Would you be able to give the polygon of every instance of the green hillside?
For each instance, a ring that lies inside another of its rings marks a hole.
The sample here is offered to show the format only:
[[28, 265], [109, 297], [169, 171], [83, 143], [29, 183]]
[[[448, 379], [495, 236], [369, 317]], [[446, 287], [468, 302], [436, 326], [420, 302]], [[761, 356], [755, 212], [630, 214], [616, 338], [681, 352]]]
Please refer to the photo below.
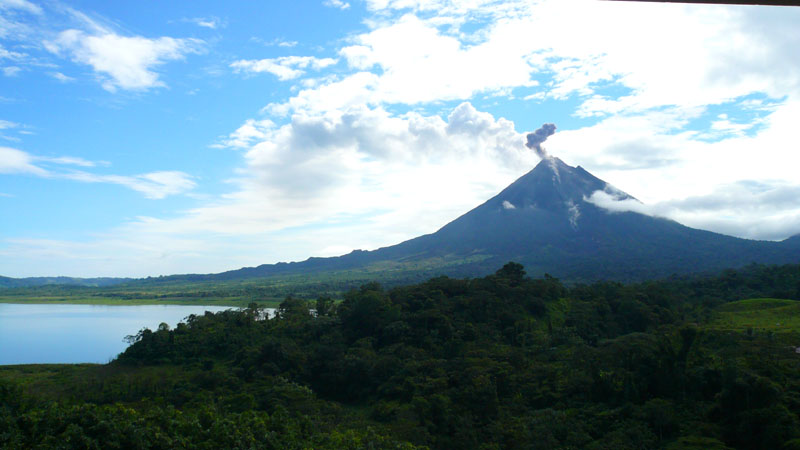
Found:
[[491, 276], [471, 279], [434, 278], [423, 283], [386, 289], [373, 282], [346, 292], [340, 302], [323, 296], [311, 301], [289, 296], [280, 303], [277, 316], [264, 320], [260, 305], [191, 317], [172, 330], [166, 325], [130, 337], [131, 346], [113, 362], [105, 365], [8, 366], [0, 368], [0, 448], [155, 448], [416, 449], [658, 449], [796, 449], [800, 441], [800, 369], [797, 301], [779, 297], [799, 298], [800, 266], [755, 266], [710, 277], [678, 278], [627, 285], [611, 282], [566, 286], [553, 277], [529, 279], [519, 264], [509, 263]]
[[800, 333], [800, 301], [793, 300], [766, 298], [755, 298], [742, 300], [725, 304], [716, 310], [713, 320], [708, 324], [708, 328], [717, 330], [744, 331], [767, 331], [779, 333]]

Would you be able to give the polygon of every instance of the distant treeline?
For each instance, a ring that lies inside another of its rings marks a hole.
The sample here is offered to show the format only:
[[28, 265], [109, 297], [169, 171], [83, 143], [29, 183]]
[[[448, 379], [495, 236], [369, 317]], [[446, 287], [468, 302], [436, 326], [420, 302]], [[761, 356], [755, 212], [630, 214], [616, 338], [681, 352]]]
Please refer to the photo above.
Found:
[[[257, 302], [243, 309], [191, 317], [173, 329], [165, 324], [129, 337], [130, 347], [110, 365], [75, 369], [75, 375], [46, 376], [45, 369], [10, 369], [0, 373], [0, 448], [226, 448], [651, 449], [800, 449], [800, 333], [797, 318], [800, 295], [800, 265], [753, 266], [708, 277], [686, 277], [626, 285], [612, 282], [567, 286], [551, 276], [530, 280], [521, 265], [510, 262], [491, 276], [465, 280], [440, 277], [415, 285], [385, 289], [373, 282], [347, 292], [340, 302], [324, 296], [312, 302], [288, 296], [268, 321]], [[780, 308], [791, 316], [775, 324], [750, 321], [768, 308]]]

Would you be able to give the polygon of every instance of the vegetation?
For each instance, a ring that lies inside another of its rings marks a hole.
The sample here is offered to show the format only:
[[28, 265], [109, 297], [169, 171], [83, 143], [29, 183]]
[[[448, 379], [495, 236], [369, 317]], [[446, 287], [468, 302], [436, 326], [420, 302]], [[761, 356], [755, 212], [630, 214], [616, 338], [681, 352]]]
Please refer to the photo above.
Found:
[[721, 330], [743, 331], [750, 329], [762, 332], [782, 332], [787, 331], [800, 332], [800, 301], [773, 299], [749, 299], [730, 303], [718, 308], [709, 327]]
[[567, 287], [555, 278], [529, 279], [520, 264], [510, 263], [489, 277], [463, 280], [440, 277], [415, 285], [385, 289], [373, 282], [347, 292], [340, 302], [324, 296], [310, 302], [290, 295], [280, 303], [276, 316], [265, 320], [261, 305], [191, 317], [173, 330], [166, 325], [130, 337], [131, 346], [112, 363], [101, 366], [21, 366], [0, 368], [0, 448], [341, 448], [622, 449], [800, 449], [800, 336], [799, 318], [800, 266], [753, 266], [707, 278], [681, 278], [627, 285], [607, 282]]
[[426, 280], [433, 268], [420, 269], [403, 266], [399, 268], [375, 265], [367, 268], [303, 274], [282, 274], [265, 277], [225, 280], [210, 279], [206, 276], [186, 275], [140, 279], [109, 286], [89, 286], [58, 284], [0, 288], [0, 303], [38, 303], [129, 305], [162, 304], [245, 307], [250, 303], [255, 302], [268, 307], [275, 307], [289, 295], [304, 298], [314, 298], [318, 296], [331, 296], [340, 297], [349, 290], [366, 283], [379, 281], [390, 286], [406, 285]]

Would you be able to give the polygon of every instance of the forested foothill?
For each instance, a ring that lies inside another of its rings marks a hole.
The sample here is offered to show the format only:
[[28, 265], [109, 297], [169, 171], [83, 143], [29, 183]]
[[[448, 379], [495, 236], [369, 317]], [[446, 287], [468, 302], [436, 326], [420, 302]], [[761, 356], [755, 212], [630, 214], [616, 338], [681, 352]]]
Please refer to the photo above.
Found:
[[508, 263], [493, 275], [472, 279], [434, 278], [424, 283], [387, 290], [371, 282], [336, 299], [287, 297], [271, 318], [256, 302], [243, 309], [190, 317], [173, 329], [166, 325], [130, 336], [128, 349], [108, 365], [12, 366], [0, 369], [0, 448], [193, 448], [550, 449], [800, 449], [800, 265], [752, 266], [707, 277], [684, 277], [626, 285], [612, 282], [566, 286], [553, 277], [530, 279], [520, 264]]

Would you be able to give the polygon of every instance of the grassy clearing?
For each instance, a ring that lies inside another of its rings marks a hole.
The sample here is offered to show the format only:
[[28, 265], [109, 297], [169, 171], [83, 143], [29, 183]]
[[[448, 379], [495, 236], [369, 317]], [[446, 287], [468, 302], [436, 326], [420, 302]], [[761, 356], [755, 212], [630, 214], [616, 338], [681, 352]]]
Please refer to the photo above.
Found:
[[13, 384], [19, 385], [28, 391], [43, 392], [53, 391], [58, 386], [66, 385], [96, 372], [100, 365], [96, 364], [26, 364], [24, 365], [16, 365], [0, 366], [0, 381], [10, 382]]
[[737, 312], [756, 311], [789, 306], [797, 305], [798, 301], [794, 300], [767, 298], [752, 298], [754, 299], [749, 299], [732, 302], [722, 305], [718, 309], [719, 311], [728, 312]]
[[716, 311], [707, 328], [722, 331], [769, 331], [779, 333], [800, 333], [800, 301], [768, 298], [757, 298], [733, 302], [720, 306]]

